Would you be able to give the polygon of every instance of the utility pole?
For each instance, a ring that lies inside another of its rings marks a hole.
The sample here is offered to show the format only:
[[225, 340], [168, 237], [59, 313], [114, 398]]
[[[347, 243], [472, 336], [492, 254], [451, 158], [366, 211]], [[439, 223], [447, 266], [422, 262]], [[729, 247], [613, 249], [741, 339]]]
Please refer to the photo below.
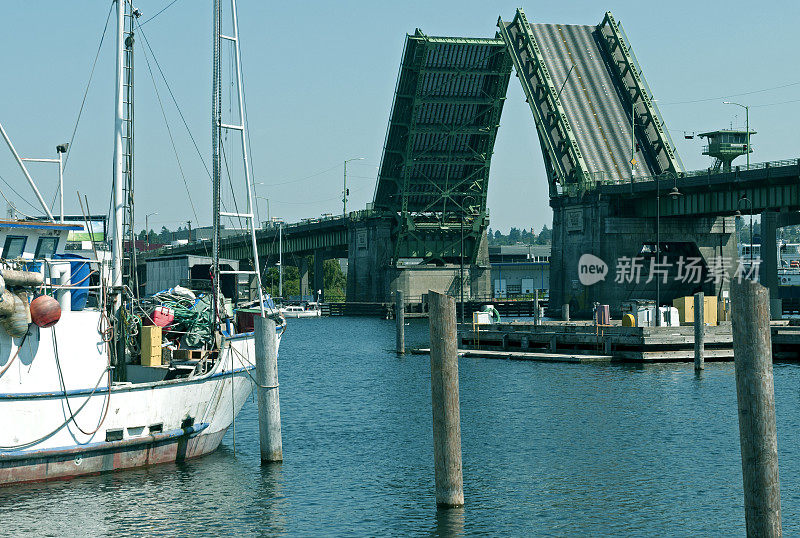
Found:
[[191, 228], [191, 220], [187, 220], [188, 232], [187, 242], [190, 243], [192, 242], [191, 233], [192, 229]]

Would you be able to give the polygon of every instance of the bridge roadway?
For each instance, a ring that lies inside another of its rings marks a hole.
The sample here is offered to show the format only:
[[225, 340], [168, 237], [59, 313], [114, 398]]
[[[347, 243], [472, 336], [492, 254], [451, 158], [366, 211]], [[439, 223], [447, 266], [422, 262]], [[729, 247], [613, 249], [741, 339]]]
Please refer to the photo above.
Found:
[[[767, 211], [800, 211], [800, 159], [787, 160], [753, 164], [747, 170], [745, 166], [738, 166], [728, 173], [714, 173], [710, 170], [675, 174], [667, 173], [660, 176], [637, 179], [632, 183], [628, 181], [600, 184], [596, 187], [596, 193], [603, 197], [618, 199], [620, 204], [625, 204], [620, 213], [637, 217], [656, 217], [656, 207], [660, 206], [660, 217], [699, 216], [725, 216], [735, 214], [738, 210], [745, 215]], [[570, 204], [568, 197], [552, 200], [557, 205]], [[668, 195], [675, 186], [680, 194], [674, 197]], [[657, 204], [657, 192], [661, 198]]]
[[[356, 211], [349, 214], [317, 219], [308, 219], [298, 223], [287, 224], [282, 227], [282, 250], [288, 264], [292, 264], [290, 260], [294, 257], [312, 255], [321, 251], [325, 253], [327, 258], [340, 258], [347, 257], [348, 245], [348, 224], [369, 217], [373, 212], [365, 211]], [[252, 249], [249, 235], [245, 234], [223, 238], [220, 243], [220, 257], [230, 259], [243, 260], [252, 258]], [[273, 227], [257, 230], [256, 235], [259, 256], [262, 260], [275, 262], [279, 255], [279, 227]], [[165, 248], [148, 253], [141, 257], [145, 259], [168, 255], [211, 255], [211, 241], [202, 240], [190, 244]]]

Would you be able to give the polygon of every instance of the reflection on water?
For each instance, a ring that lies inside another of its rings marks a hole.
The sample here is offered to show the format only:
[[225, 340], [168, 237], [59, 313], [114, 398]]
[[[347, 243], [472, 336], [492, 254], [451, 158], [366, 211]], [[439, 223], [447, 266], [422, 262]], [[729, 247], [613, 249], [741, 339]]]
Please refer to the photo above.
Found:
[[[435, 505], [428, 357], [394, 355], [394, 321], [351, 318], [292, 320], [281, 347], [280, 368], [284, 463], [260, 466], [256, 405], [249, 399], [237, 421], [235, 457], [229, 434], [217, 452], [200, 460], [62, 482], [0, 488], [6, 534], [71, 535], [151, 534], [206, 535], [426, 535], [433, 536], [492, 535], [741, 535], [745, 533], [733, 364], [707, 363], [705, 372], [695, 376], [692, 364], [632, 365], [580, 365], [470, 359], [460, 360], [460, 378], [465, 508], [438, 511]], [[775, 372], [784, 534], [800, 534], [799, 464], [793, 450], [800, 442], [800, 367], [779, 363]], [[427, 342], [427, 322], [412, 319], [405, 335], [409, 348]]]
[[436, 512], [435, 521], [435, 526], [430, 536], [446, 538], [464, 536], [464, 507], [458, 507], [456, 508], [438, 508]]

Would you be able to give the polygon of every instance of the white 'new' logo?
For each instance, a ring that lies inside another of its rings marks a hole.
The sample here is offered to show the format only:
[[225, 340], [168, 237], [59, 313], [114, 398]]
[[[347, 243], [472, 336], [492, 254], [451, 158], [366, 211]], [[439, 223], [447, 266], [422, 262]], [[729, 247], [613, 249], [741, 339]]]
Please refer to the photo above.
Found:
[[579, 279], [582, 285], [586, 286], [590, 286], [600, 281], [605, 279], [608, 272], [608, 266], [603, 260], [598, 257], [591, 254], [583, 254], [580, 258], [578, 264], [578, 269]]

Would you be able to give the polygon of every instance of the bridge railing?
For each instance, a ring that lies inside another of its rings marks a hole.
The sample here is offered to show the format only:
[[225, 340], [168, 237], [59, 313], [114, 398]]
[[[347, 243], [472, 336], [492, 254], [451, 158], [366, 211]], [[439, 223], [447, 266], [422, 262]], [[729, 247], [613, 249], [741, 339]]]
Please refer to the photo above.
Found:
[[[734, 166], [731, 172], [714, 171], [710, 168], [698, 170], [681, 172], [676, 174], [669, 172], [659, 175], [634, 176], [633, 178], [619, 178], [618, 174], [613, 175], [605, 171], [591, 172], [584, 174], [586, 181], [593, 182], [595, 186], [610, 185], [624, 185], [634, 183], [641, 183], [698, 177], [704, 177], [754, 170], [792, 166], [800, 166], [800, 158], [753, 163], [749, 164], [749, 168], [745, 165]], [[581, 190], [579, 184], [567, 184], [562, 192], [569, 196], [577, 196]]]

